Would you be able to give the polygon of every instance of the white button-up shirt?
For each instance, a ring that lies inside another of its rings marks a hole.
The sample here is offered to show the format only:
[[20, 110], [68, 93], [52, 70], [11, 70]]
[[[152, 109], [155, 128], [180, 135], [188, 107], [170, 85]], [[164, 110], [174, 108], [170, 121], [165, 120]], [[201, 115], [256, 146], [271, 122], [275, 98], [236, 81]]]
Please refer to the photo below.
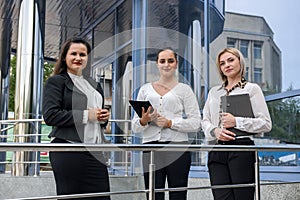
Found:
[[[255, 118], [235, 117], [236, 121], [236, 127], [234, 128], [244, 131], [255, 133], [269, 132], [272, 128], [272, 124], [270, 116], [266, 102], [263, 94], [260, 87], [256, 84], [248, 82], [244, 88], [236, 87], [229, 95], [245, 94], [247, 93], [249, 94], [253, 112]], [[205, 134], [207, 140], [212, 140], [217, 139], [211, 135], [211, 131], [215, 128], [218, 127], [219, 121], [220, 101], [220, 97], [226, 95], [226, 90], [221, 86], [214, 86], [209, 92], [207, 100], [204, 107], [203, 112], [202, 128]]]
[[[100, 93], [94, 88], [90, 85], [88, 81], [83, 78], [83, 76], [79, 76], [69, 73], [68, 73], [74, 84], [77, 88], [87, 96], [87, 109], [100, 108], [102, 107], [102, 103], [103, 99]], [[84, 110], [83, 117], [83, 123], [85, 124], [84, 133], [84, 143], [101, 143], [102, 141], [101, 135], [104, 130], [100, 127], [100, 123], [97, 121], [93, 121], [95, 122], [88, 121], [88, 110]]]
[[172, 124], [171, 128], [165, 128], [159, 127], [151, 123], [143, 127], [140, 123], [138, 115], [135, 112], [132, 122], [132, 128], [134, 132], [142, 132], [143, 138], [143, 143], [154, 141], [161, 141], [159, 142], [172, 141], [177, 142], [188, 141], [188, 133], [198, 131], [201, 125], [201, 118], [198, 103], [196, 97], [193, 92], [191, 88], [187, 84], [179, 83], [173, 88], [169, 92], [162, 96], [157, 93], [153, 87], [151, 83], [145, 83], [140, 89], [138, 95], [137, 100], [149, 100], [155, 110], [156, 109], [159, 114], [170, 120], [172, 120]]

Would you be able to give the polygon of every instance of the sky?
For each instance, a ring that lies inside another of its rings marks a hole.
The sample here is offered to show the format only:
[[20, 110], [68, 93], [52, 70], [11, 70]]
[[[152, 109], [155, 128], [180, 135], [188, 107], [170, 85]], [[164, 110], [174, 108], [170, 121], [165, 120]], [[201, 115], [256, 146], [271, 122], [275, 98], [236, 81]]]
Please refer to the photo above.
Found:
[[300, 11], [299, 13], [300, 5], [300, 0], [286, 0], [282, 1], [278, 0], [225, 0], [225, 10], [228, 11], [238, 13], [254, 15], [260, 16], [264, 18], [272, 30], [274, 34], [273, 39], [281, 51], [282, 55], [282, 91], [286, 91], [292, 84], [293, 89], [300, 89], [300, 68], [297, 61], [300, 61]]

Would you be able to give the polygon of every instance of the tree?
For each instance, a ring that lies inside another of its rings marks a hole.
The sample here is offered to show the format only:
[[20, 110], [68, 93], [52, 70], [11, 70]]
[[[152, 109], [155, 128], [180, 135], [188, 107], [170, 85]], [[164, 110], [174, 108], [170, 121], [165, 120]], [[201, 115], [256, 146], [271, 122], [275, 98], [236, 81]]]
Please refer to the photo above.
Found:
[[[9, 111], [13, 111], [12, 112], [14, 111], [15, 100], [14, 102], [15, 92], [16, 74], [16, 56], [12, 56], [10, 64], [10, 77], [9, 94]], [[51, 74], [53, 70], [54, 65], [50, 63], [46, 62], [44, 63], [44, 67], [43, 84]]]
[[15, 91], [16, 75], [16, 58], [14, 55], [11, 59], [10, 66], [10, 76], [9, 93], [9, 106], [8, 110], [10, 111], [14, 111], [14, 106], [15, 100], [14, 102]]
[[[289, 143], [300, 143], [300, 97], [291, 97], [293, 98], [289, 98], [268, 103], [269, 110], [271, 117], [273, 125], [272, 131], [266, 134], [266, 135], [276, 139], [280, 139], [282, 141]], [[292, 86], [289, 87], [288, 91], [293, 90]]]

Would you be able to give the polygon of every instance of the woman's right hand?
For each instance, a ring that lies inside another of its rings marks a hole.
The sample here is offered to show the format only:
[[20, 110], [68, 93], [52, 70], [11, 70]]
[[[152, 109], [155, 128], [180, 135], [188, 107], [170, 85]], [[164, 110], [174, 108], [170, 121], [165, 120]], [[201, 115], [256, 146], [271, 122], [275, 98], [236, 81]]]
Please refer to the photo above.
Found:
[[110, 114], [109, 110], [107, 109], [100, 109], [100, 111], [98, 111], [98, 115], [97, 120], [101, 122], [105, 122], [108, 121]]
[[147, 110], [146, 112], [143, 106], [142, 109], [142, 117], [140, 119], [140, 123], [143, 127], [144, 126], [148, 123], [152, 121], [155, 121], [156, 120], [158, 116], [157, 111], [155, 108], [151, 114], [152, 107], [150, 105]]
[[235, 133], [232, 132], [224, 128], [223, 129], [219, 128], [217, 128], [214, 130], [215, 138], [216, 136], [217, 140], [224, 141], [228, 141], [235, 140]]
[[93, 122], [98, 121], [100, 114], [101, 116], [101, 110], [103, 109], [99, 108], [92, 108], [88, 110], [88, 121], [92, 121]]

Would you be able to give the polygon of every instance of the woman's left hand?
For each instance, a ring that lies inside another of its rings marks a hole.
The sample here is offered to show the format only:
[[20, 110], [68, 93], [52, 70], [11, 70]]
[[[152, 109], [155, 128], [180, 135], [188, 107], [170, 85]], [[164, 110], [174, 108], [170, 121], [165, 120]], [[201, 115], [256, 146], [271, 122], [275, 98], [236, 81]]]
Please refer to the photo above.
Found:
[[97, 113], [97, 120], [99, 121], [103, 121], [101, 122], [105, 121], [104, 122], [108, 121], [110, 115], [109, 110], [105, 109], [99, 109]]
[[221, 119], [223, 128], [231, 128], [236, 126], [236, 122], [235, 118], [232, 114], [228, 113], [221, 113]]
[[169, 127], [170, 121], [170, 120], [160, 115], [159, 115], [155, 121], [154, 121], [157, 126], [164, 128], [171, 128]]

